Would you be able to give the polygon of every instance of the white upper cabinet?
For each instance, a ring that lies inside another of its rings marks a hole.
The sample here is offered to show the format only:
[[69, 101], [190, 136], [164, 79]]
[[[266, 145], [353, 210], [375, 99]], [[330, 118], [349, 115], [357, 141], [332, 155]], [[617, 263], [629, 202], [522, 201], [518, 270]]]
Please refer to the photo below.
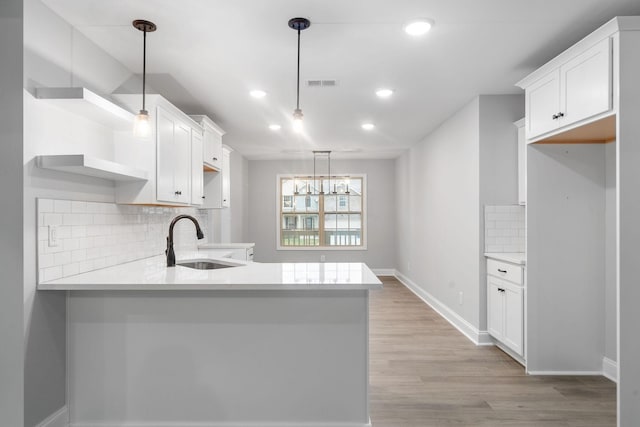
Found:
[[[197, 150], [202, 153], [202, 127], [160, 95], [147, 95], [147, 102], [151, 123], [151, 136], [144, 138], [134, 137], [131, 130], [116, 133], [115, 141], [115, 157], [121, 163], [146, 170], [150, 179], [146, 182], [119, 183], [116, 187], [116, 203], [183, 206], [194, 204], [194, 200], [202, 201], [201, 179], [203, 173], [202, 155], [196, 156], [199, 160], [199, 167], [193, 168], [192, 144], [198, 146]], [[141, 99], [140, 95], [113, 95], [117, 100], [132, 110], [139, 109]], [[201, 174], [199, 180], [197, 174]]]
[[526, 105], [526, 136], [528, 141], [532, 142], [565, 130], [602, 118], [612, 111], [613, 100], [612, 63], [612, 45], [610, 37], [606, 37], [589, 47], [572, 51], [570, 57], [565, 54], [561, 59], [552, 61], [553, 66], [543, 67], [543, 74], [535, 73], [518, 84], [525, 89]]
[[203, 115], [194, 115], [190, 117], [201, 125], [203, 129], [203, 164], [206, 168], [218, 171], [222, 170], [222, 160], [223, 155], [222, 146], [222, 138], [226, 131], [223, 130], [208, 117]]
[[204, 200], [204, 187], [203, 180], [204, 176], [203, 171], [203, 135], [199, 132], [192, 129], [191, 142], [191, 205], [202, 205]]
[[157, 183], [157, 200], [163, 202], [187, 204], [191, 203], [191, 127], [184, 123], [177, 117], [161, 107], [157, 107]]
[[582, 54], [566, 63], [560, 70], [561, 99], [562, 113], [564, 114], [559, 121], [563, 126], [580, 121], [612, 109], [612, 68], [611, 41], [608, 37]]
[[551, 131], [557, 129], [559, 123], [557, 119], [557, 114], [560, 110], [560, 74], [559, 70], [555, 70], [533, 84], [526, 91], [527, 133], [528, 138], [533, 138], [537, 136]]
[[222, 147], [222, 170], [219, 172], [206, 172], [204, 178], [204, 191], [206, 196], [203, 207], [208, 208], [225, 208], [230, 207], [230, 190], [231, 168], [230, 162], [232, 149], [226, 146]]

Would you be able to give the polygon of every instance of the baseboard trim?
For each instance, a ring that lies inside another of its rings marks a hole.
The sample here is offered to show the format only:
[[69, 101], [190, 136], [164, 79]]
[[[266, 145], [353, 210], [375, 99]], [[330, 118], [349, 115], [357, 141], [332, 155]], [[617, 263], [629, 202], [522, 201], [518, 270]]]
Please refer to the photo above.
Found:
[[618, 375], [617, 362], [604, 356], [602, 366], [602, 375], [614, 382], [618, 383], [617, 379]]
[[375, 268], [370, 270], [377, 276], [396, 276], [396, 270], [391, 268], [383, 268], [377, 269]]
[[303, 422], [233, 422], [182, 422], [172, 421], [170, 422], [117, 422], [119, 423], [109, 422], [71, 423], [67, 427], [372, 427], [371, 420], [367, 423], [345, 423], [337, 422], [333, 423]]
[[395, 277], [406, 287], [416, 295], [476, 345], [492, 345], [489, 334], [484, 331], [480, 331], [452, 310], [446, 305], [421, 288], [414, 282], [406, 276], [398, 271], [396, 271]]
[[38, 424], [36, 427], [69, 427], [69, 415], [67, 406], [65, 405], [57, 411]]
[[489, 331], [479, 331], [478, 334], [478, 341], [477, 345], [482, 346], [492, 346], [496, 345], [494, 340], [488, 332]]
[[602, 371], [527, 371], [528, 375], [551, 376], [601, 376], [603, 375]]
[[526, 363], [523, 357], [518, 354], [507, 346], [497, 340], [494, 340], [494, 345], [524, 367], [526, 368]]

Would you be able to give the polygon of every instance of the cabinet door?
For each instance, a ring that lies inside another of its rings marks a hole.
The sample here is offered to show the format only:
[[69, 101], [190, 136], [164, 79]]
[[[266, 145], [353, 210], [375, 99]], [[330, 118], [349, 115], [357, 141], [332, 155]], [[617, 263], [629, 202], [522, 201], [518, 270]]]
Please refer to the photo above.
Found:
[[174, 193], [176, 196], [175, 201], [187, 204], [191, 202], [191, 127], [179, 121], [175, 128], [174, 133], [175, 137], [174, 142]]
[[506, 290], [503, 292], [505, 313], [504, 316], [505, 321], [503, 342], [517, 353], [522, 356], [524, 355], [523, 350], [523, 289], [518, 286], [509, 285], [501, 287]]
[[556, 115], [560, 112], [560, 70], [554, 70], [527, 88], [525, 96], [526, 100], [527, 132], [526, 133], [527, 139], [531, 139], [550, 131], [557, 129], [559, 122]]
[[504, 335], [504, 301], [502, 288], [496, 279], [490, 276], [487, 276], [487, 328], [490, 335], [499, 340], [502, 340]]
[[194, 129], [192, 129], [191, 140], [191, 204], [196, 205], [202, 205], [204, 197], [203, 180], [204, 175], [203, 172], [203, 139], [202, 134]]
[[203, 160], [204, 164], [217, 170], [222, 170], [222, 136], [216, 131], [205, 125], [204, 128], [204, 158]]
[[580, 55], [565, 64], [560, 68], [561, 78], [560, 86], [562, 90], [560, 97], [563, 116], [560, 122], [562, 126], [566, 126], [610, 110], [612, 106], [612, 73], [611, 40], [607, 38]]
[[223, 160], [222, 165], [222, 207], [230, 207], [230, 151], [223, 147], [223, 152], [222, 156]]
[[156, 196], [158, 201], [172, 202], [176, 201], [175, 196], [174, 179], [174, 129], [176, 121], [174, 117], [163, 109], [158, 107], [157, 110], [157, 159], [156, 182]]

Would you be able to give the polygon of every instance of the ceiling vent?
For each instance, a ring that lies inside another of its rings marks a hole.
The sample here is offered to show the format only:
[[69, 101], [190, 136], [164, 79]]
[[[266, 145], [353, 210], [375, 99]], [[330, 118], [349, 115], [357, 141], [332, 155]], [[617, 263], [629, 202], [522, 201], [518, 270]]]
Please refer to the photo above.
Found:
[[337, 81], [335, 80], [322, 80], [317, 79], [313, 80], [307, 80], [305, 84], [309, 87], [333, 87], [337, 86]]

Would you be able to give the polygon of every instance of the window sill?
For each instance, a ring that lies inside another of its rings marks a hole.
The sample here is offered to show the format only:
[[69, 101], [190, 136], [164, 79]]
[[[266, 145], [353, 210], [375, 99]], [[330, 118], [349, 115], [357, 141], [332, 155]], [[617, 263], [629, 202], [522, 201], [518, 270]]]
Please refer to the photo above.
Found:
[[276, 249], [279, 251], [333, 251], [367, 251], [367, 244], [360, 246], [339, 246], [309, 247], [307, 246], [293, 247], [277, 245]]

